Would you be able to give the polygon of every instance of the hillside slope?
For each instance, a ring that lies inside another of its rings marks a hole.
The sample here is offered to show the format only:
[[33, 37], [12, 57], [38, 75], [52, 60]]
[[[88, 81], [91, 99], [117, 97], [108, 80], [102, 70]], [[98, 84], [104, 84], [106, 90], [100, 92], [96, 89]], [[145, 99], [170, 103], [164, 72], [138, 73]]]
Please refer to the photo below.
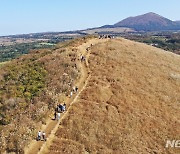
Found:
[[88, 59], [89, 73], [90, 77], [86, 87], [80, 95], [78, 100], [68, 109], [68, 113], [61, 123], [48, 153], [100, 153], [104, 154], [109, 153], [126, 154], [153, 153], [179, 153], [180, 151], [178, 148], [165, 148], [166, 140], [176, 140], [180, 139], [180, 123], [179, 119], [180, 115], [179, 108], [180, 110], [180, 56], [146, 45], [122, 39], [114, 39], [104, 43], [99, 43], [91, 48], [90, 55]]
[[[16, 153], [23, 153], [25, 147], [30, 141], [35, 139], [38, 131], [39, 130], [49, 124], [49, 121], [51, 121], [52, 115], [57, 104], [61, 103], [65, 101], [66, 102], [71, 91], [73, 86], [75, 85], [82, 75], [81, 68], [79, 64], [79, 54], [75, 48], [75, 47], [80, 45], [86, 42], [90, 38], [86, 37], [85, 39], [84, 37], [58, 44], [55, 48], [51, 49], [34, 50], [27, 55], [22, 56], [12, 61], [0, 65], [0, 153], [6, 152], [9, 153], [13, 152]], [[51, 124], [55, 125], [55, 122], [50, 123]]]

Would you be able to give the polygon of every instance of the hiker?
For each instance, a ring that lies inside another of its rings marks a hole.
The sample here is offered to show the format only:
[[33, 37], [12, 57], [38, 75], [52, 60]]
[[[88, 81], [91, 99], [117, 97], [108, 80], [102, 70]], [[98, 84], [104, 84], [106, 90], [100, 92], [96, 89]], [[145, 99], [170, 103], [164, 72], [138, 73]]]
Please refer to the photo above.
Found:
[[76, 94], [78, 91], [78, 87], [76, 85], [75, 90]]
[[73, 93], [77, 93], [78, 89], [77, 85], [76, 87], [75, 85], [73, 88]]
[[92, 44], [86, 48], [86, 51], [89, 51], [90, 49], [91, 46], [92, 48]]
[[62, 107], [62, 111], [65, 112], [66, 108], [66, 104], [64, 103]]
[[56, 120], [56, 114], [57, 114], [55, 109], [54, 116], [54, 120]]
[[103, 39], [103, 36], [101, 35], [100, 34], [99, 39]]
[[80, 61], [82, 62], [84, 58], [82, 54], [80, 57]]
[[42, 140], [41, 139], [41, 131], [38, 131], [37, 140], [38, 141]]
[[60, 112], [58, 112], [57, 115], [57, 120], [60, 120]]
[[75, 63], [74, 68], [77, 69], [77, 64], [76, 65]]
[[42, 138], [45, 142], [46, 140], [45, 134], [46, 135], [44, 131], [42, 134]]
[[85, 56], [81, 56], [81, 62], [85, 61]]
[[60, 103], [59, 106], [59, 111], [57, 112], [62, 112], [62, 109], [63, 107]]
[[58, 106], [57, 104], [56, 111], [56, 112], [60, 112], [59, 104]]
[[85, 61], [85, 56], [81, 55], [80, 58], [81, 63], [83, 61]]
[[57, 105], [56, 110], [58, 113], [59, 111], [59, 105]]
[[70, 99], [72, 97], [73, 93], [71, 90], [70, 95]]
[[75, 94], [75, 87], [73, 87], [73, 91]]

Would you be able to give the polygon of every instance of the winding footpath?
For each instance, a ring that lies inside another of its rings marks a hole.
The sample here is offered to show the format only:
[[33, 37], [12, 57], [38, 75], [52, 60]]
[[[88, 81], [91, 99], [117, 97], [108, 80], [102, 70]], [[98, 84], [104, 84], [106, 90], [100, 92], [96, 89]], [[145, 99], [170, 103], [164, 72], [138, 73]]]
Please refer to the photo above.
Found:
[[79, 88], [79, 90], [77, 94], [67, 100], [67, 106], [68, 104], [67, 111], [64, 113], [62, 113], [59, 121], [53, 120], [52, 121], [52, 116], [54, 115], [51, 115], [45, 126], [43, 126], [41, 130], [45, 132], [46, 132], [47, 141], [46, 142], [42, 141], [38, 141], [34, 140], [24, 149], [25, 154], [41, 154], [48, 153], [48, 149], [51, 145], [54, 138], [55, 138], [55, 134], [61, 124], [62, 120], [65, 119], [69, 112], [68, 111], [77, 100], [82, 91], [85, 89], [91, 76], [89, 72], [88, 61], [88, 59], [90, 52], [89, 50], [87, 53], [86, 48], [87, 48], [91, 46], [91, 44], [95, 45], [99, 43], [107, 41], [107, 40], [92, 39], [87, 42], [77, 47], [78, 51], [78, 55], [80, 58], [80, 55], [84, 55], [86, 56], [86, 60], [85, 63], [83, 62], [78, 61], [78, 65], [80, 66], [81, 72], [81, 76], [77, 84], [76, 84]]

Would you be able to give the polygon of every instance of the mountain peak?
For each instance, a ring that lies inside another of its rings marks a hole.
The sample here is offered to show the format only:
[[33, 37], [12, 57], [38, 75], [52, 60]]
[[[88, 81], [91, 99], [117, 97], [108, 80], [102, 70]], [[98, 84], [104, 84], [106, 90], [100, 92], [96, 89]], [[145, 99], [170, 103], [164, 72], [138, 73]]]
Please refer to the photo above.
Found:
[[127, 18], [113, 25], [116, 27], [125, 27], [132, 28], [138, 31], [152, 31], [163, 30], [180, 29], [177, 25], [178, 24], [160, 15], [153, 12], [150, 12], [145, 14]]
[[149, 13], [144, 14], [147, 15], [152, 15], [161, 16], [153, 12], [149, 12]]
[[[149, 12], [149, 13], [144, 14], [144, 16], [149, 17], [155, 17], [164, 18], [164, 17], [158, 14], [153, 12]], [[142, 16], [143, 16], [143, 15], [142, 14]]]

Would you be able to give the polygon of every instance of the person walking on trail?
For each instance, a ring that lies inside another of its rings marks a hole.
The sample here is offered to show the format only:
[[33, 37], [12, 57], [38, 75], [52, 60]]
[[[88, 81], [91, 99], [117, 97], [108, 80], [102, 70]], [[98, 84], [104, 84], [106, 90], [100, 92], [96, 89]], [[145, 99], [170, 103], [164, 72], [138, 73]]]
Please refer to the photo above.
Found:
[[63, 107], [63, 112], [67, 111], [66, 110], [66, 104], [64, 102]]
[[74, 87], [73, 88], [73, 92], [76, 93], [77, 93], [78, 89], [78, 87], [76, 86]]
[[55, 109], [54, 116], [54, 120], [56, 120], [56, 116], [57, 114]]
[[59, 105], [58, 108], [59, 106], [59, 111], [57, 112], [62, 112], [63, 108], [62, 110], [63, 107], [60, 103]]
[[60, 108], [59, 110], [59, 105], [57, 105], [56, 110], [56, 112], [59, 112]]
[[73, 87], [73, 91], [75, 94], [75, 87]]
[[76, 85], [75, 90], [76, 94], [78, 91], [78, 87]]
[[82, 62], [85, 61], [85, 56], [81, 55], [80, 58], [81, 63]]
[[83, 55], [80, 56], [80, 60], [82, 63], [83, 59]]
[[60, 120], [60, 112], [58, 112], [57, 115], [57, 120]]
[[46, 135], [44, 131], [42, 134], [42, 138], [45, 142], [46, 140]]
[[71, 90], [70, 95], [70, 99], [72, 97], [73, 93]]
[[41, 139], [41, 131], [38, 131], [37, 140], [38, 141], [42, 140]]

